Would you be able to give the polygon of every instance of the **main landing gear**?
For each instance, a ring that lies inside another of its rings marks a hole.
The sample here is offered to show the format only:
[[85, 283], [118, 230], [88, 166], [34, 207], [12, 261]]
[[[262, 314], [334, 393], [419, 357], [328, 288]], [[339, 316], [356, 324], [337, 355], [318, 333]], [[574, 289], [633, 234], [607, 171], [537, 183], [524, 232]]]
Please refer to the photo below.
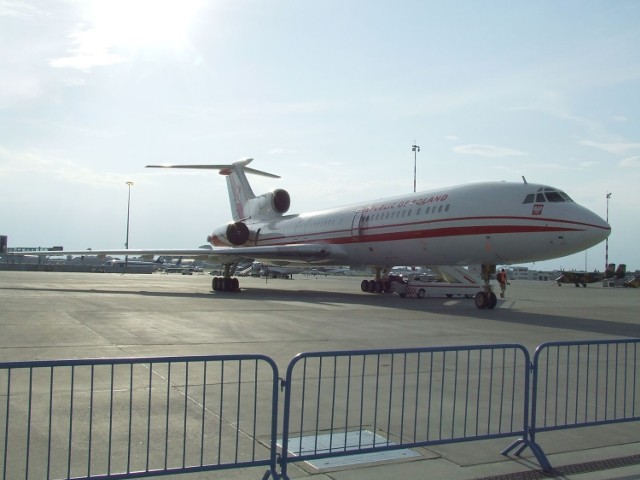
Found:
[[214, 291], [218, 291], [231, 292], [239, 290], [239, 280], [236, 278], [218, 277], [214, 277], [212, 283], [212, 287]]
[[231, 277], [231, 270], [232, 264], [224, 264], [224, 270], [223, 277], [214, 277], [212, 281], [212, 289], [215, 291], [234, 292], [240, 290], [239, 285], [239, 279]]
[[483, 290], [479, 292], [475, 295], [475, 304], [478, 309], [494, 309], [497, 304], [497, 297], [493, 291], [490, 282], [490, 275], [495, 272], [495, 265], [483, 265], [482, 266], [481, 276], [484, 282]]
[[361, 283], [361, 289], [363, 292], [374, 293], [388, 293], [391, 287], [389, 281], [387, 281], [372, 279], [374, 280], [363, 280]]
[[363, 280], [361, 283], [361, 289], [363, 292], [374, 293], [389, 293], [391, 289], [391, 283], [388, 279], [382, 280], [382, 267], [375, 267], [375, 278], [372, 280]]

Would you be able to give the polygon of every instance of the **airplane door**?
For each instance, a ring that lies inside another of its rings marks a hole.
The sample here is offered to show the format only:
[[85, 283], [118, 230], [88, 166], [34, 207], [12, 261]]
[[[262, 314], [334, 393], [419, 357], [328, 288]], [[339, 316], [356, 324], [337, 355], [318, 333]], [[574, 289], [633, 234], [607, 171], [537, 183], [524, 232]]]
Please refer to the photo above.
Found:
[[360, 237], [363, 221], [363, 215], [362, 211], [357, 211], [353, 219], [352, 224], [351, 233], [352, 241]]

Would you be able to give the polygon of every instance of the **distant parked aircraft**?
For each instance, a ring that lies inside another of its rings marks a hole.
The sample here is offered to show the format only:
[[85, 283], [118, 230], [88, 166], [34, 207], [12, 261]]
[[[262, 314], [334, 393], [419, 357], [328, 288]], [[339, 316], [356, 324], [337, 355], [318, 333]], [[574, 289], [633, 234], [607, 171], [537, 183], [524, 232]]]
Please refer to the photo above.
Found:
[[588, 283], [594, 283], [602, 281], [605, 279], [616, 278], [624, 278], [626, 271], [626, 265], [620, 264], [617, 270], [615, 264], [609, 264], [605, 272], [603, 273], [597, 271], [593, 272], [577, 271], [563, 271], [560, 276], [555, 279], [559, 287], [564, 283], [573, 284], [577, 287], [581, 286], [586, 287]]

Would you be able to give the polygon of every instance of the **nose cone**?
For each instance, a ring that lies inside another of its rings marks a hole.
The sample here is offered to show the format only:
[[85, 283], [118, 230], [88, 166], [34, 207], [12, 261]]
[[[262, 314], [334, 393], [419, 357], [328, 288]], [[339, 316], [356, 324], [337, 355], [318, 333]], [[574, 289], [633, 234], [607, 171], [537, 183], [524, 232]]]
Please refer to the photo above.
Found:
[[611, 227], [606, 221], [596, 214], [588, 209], [584, 208], [584, 210], [581, 221], [584, 227], [583, 234], [584, 249], [589, 248], [602, 242], [611, 234]]

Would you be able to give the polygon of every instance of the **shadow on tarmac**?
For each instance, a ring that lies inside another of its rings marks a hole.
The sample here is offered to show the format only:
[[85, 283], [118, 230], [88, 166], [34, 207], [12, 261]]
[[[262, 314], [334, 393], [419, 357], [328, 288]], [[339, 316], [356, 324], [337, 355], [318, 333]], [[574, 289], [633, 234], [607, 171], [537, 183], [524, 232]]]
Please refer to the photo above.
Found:
[[511, 325], [522, 325], [593, 333], [606, 336], [640, 338], [640, 326], [636, 324], [607, 320], [592, 319], [575, 316], [533, 313], [512, 308], [497, 308], [493, 310], [477, 310], [472, 299], [460, 297], [447, 298], [433, 297], [423, 299], [403, 298], [391, 294], [385, 295], [367, 294], [359, 292], [335, 292], [323, 290], [310, 290], [280, 289], [270, 286], [266, 288], [244, 288], [239, 292], [218, 292], [210, 291], [206, 293], [134, 290], [97, 289], [93, 288], [11, 287], [1, 287], [5, 290], [34, 291], [62, 293], [121, 295], [138, 295], [148, 297], [224, 300], [240, 300], [244, 302], [287, 301], [305, 302], [311, 305], [330, 305], [341, 304], [358, 305], [368, 308], [380, 307], [445, 315], [453, 315], [505, 323]]

